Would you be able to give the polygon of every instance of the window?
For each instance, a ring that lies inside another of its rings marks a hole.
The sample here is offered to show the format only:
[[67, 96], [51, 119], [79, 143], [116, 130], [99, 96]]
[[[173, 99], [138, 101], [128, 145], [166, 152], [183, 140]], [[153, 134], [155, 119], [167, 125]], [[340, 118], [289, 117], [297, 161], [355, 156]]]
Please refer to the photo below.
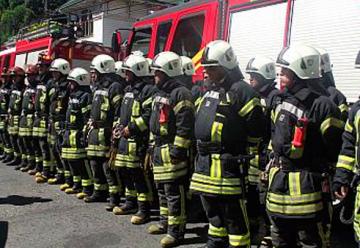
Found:
[[129, 50], [134, 51], [141, 51], [144, 55], [146, 57], [148, 56], [151, 39], [151, 36], [152, 30], [149, 26], [149, 28], [147, 28], [136, 30], [132, 40], [131, 49]]
[[92, 14], [90, 11], [86, 10], [81, 13], [80, 25], [83, 31], [83, 36], [85, 37], [92, 36], [93, 34], [93, 19]]
[[11, 55], [6, 55], [4, 59], [4, 62], [3, 67], [5, 67], [9, 69], [10, 63], [10, 59]]
[[157, 34], [157, 38], [155, 51], [155, 55], [163, 51], [164, 51], [165, 46], [167, 41], [169, 32], [170, 32], [171, 24], [172, 24], [171, 21], [170, 22], [166, 22], [162, 23], [158, 26]]
[[200, 50], [201, 45], [202, 41], [202, 37], [204, 26], [204, 21], [205, 17], [203, 13], [202, 15], [185, 18], [179, 21], [174, 38], [171, 50], [180, 55], [187, 56], [191, 58]]

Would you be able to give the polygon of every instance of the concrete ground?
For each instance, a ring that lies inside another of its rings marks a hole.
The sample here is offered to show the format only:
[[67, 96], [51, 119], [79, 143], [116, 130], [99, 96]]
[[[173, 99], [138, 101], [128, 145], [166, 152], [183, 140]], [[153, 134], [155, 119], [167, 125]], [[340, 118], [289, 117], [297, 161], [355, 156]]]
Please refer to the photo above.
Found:
[[[73, 196], [67, 195], [59, 190], [59, 186], [53, 186], [45, 184], [39, 185], [35, 183], [33, 177], [0, 163], [0, 247], [15, 248], [44, 248], [61, 247], [92, 248], [103, 247], [140, 248], [159, 247], [160, 236], [154, 236], [146, 234], [146, 228], [149, 224], [142, 226], [131, 225], [129, 216], [115, 216], [111, 213], [105, 211], [105, 203], [97, 203], [87, 204]], [[185, 242], [181, 247], [203, 247], [206, 240], [206, 223], [188, 224]], [[356, 247], [352, 240], [351, 228], [336, 227], [336, 234], [333, 238], [336, 247]]]

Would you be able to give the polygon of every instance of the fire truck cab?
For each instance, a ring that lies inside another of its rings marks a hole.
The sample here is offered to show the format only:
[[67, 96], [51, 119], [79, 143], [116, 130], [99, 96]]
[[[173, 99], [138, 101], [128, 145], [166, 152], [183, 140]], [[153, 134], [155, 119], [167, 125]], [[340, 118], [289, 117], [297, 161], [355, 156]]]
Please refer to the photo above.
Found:
[[127, 43], [127, 54], [132, 51], [140, 50], [150, 58], [163, 51], [172, 51], [192, 58], [196, 68], [195, 80], [202, 79], [202, 70], [200, 62], [203, 49], [210, 41], [217, 39], [228, 40], [232, 45], [238, 58], [240, 68], [244, 70], [249, 59], [256, 55], [267, 56], [275, 60], [280, 50], [285, 46], [297, 43], [303, 43], [326, 49], [329, 53], [333, 65], [333, 71], [337, 87], [352, 101], [356, 100], [360, 91], [360, 70], [354, 70], [354, 62], [360, 45], [360, 6], [357, 0], [338, 1], [334, 0], [195, 0], [174, 7], [161, 10], [143, 18], [134, 24]]
[[87, 41], [77, 41], [75, 37], [69, 33], [69, 28], [61, 26], [63, 25], [51, 22], [46, 24], [41, 24], [35, 28], [23, 31], [17, 37], [14, 41], [9, 44], [9, 48], [0, 52], [0, 74], [4, 67], [10, 68], [15, 66], [19, 66], [23, 68], [28, 64], [36, 64], [40, 53], [44, 53], [52, 59], [61, 58], [67, 59], [71, 64], [74, 67], [80, 66], [88, 69], [91, 61], [93, 57], [99, 54], [108, 54], [113, 56], [112, 48], [102, 46], [101, 44]]

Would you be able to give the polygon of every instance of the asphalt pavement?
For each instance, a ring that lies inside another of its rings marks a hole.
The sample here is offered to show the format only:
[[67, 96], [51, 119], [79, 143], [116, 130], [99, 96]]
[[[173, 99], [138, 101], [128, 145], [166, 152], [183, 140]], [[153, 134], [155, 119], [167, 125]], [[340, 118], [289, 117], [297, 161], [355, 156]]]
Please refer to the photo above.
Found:
[[[15, 248], [58, 248], [62, 247], [91, 248], [105, 247], [110, 248], [145, 248], [160, 247], [159, 242], [162, 236], [153, 236], [146, 233], [146, 229], [149, 224], [140, 226], [135, 226], [130, 223], [130, 216], [116, 216], [105, 210], [105, 203], [93, 203], [87, 204], [71, 195], [67, 195], [59, 190], [59, 185], [36, 184], [33, 177], [0, 163], [0, 247]], [[206, 223], [198, 223], [196, 224], [188, 224], [184, 245], [180, 246], [188, 248], [205, 246], [207, 229]], [[333, 238], [334, 246], [347, 248], [356, 247], [353, 241], [351, 227], [335, 226]]]

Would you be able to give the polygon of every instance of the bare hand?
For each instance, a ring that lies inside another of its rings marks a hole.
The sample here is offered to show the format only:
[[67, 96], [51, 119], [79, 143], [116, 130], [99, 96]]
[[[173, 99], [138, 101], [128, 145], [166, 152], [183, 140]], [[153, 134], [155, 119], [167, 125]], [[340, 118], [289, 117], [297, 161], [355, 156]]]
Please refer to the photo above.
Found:
[[128, 127], [125, 127], [122, 131], [122, 135], [123, 137], [128, 138], [131, 136], [130, 131]]
[[334, 192], [334, 193], [337, 199], [338, 198], [339, 200], [343, 200], [347, 195], [349, 190], [349, 187], [347, 186], [341, 186], [339, 190], [336, 192]]

